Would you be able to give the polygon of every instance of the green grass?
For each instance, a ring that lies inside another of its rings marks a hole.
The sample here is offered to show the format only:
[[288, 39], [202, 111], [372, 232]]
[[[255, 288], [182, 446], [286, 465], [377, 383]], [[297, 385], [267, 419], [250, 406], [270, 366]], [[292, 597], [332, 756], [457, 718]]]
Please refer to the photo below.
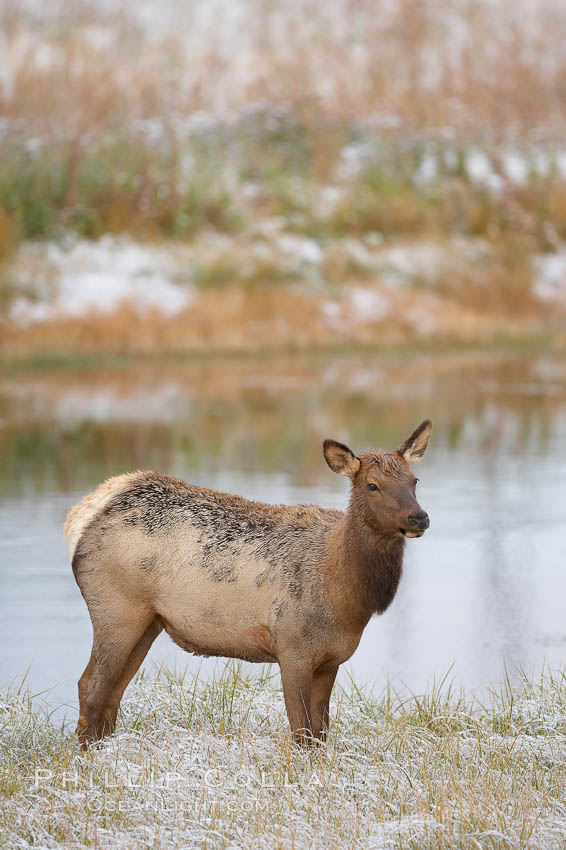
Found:
[[256, 678], [243, 677], [237, 664], [228, 664], [220, 676], [206, 682], [161, 671], [155, 680], [139, 675], [124, 699], [117, 735], [82, 755], [70, 730], [52, 721], [27, 693], [6, 689], [0, 696], [0, 790], [3, 813], [0, 841], [7, 846], [86, 847], [290, 847], [508, 848], [558, 848], [566, 830], [564, 753], [566, 742], [566, 680], [563, 673], [546, 673], [533, 683], [524, 678], [515, 689], [507, 681], [499, 693], [492, 693], [481, 703], [441, 681], [421, 695], [400, 696], [389, 688], [378, 696], [351, 683], [336, 689], [332, 703], [333, 724], [328, 745], [307, 752], [299, 751], [290, 742], [278, 676], [268, 667]]
[[[269, 110], [251, 115], [243, 114], [234, 126], [216, 128], [181, 141], [172, 134], [151, 142], [121, 124], [89, 143], [78, 144], [67, 138], [46, 138], [30, 149], [20, 131], [10, 131], [4, 140], [0, 177], [0, 260], [22, 239], [56, 238], [67, 232], [94, 239], [105, 233], [131, 233], [144, 238], [164, 237], [186, 239], [206, 228], [232, 233], [259, 214], [281, 216], [289, 229], [319, 238], [354, 233], [363, 234], [377, 231], [386, 235], [460, 234], [498, 239], [511, 235], [533, 240], [540, 249], [549, 249], [549, 233], [566, 239], [566, 181], [555, 166], [540, 174], [532, 164], [526, 186], [518, 186], [503, 179], [502, 189], [496, 193], [473, 181], [466, 167], [467, 148], [404, 133], [384, 136], [343, 123], [335, 132], [341, 143], [325, 149], [328, 130], [323, 121], [307, 124], [297, 109], [275, 119]], [[342, 156], [348, 142], [365, 150], [367, 159], [353, 178], [341, 173]], [[328, 186], [340, 189], [341, 197], [330, 215], [321, 213], [317, 192]], [[434, 159], [436, 175], [422, 182], [418, 176], [424, 157]], [[492, 146], [485, 149], [496, 171], [501, 165]], [[255, 187], [251, 196], [245, 195], [248, 186]], [[531, 162], [532, 154], [524, 153], [525, 162]], [[326, 158], [321, 169], [321, 148]]]
[[169, 145], [164, 145], [157, 151], [135, 138], [125, 136], [106, 139], [95, 145], [75, 150], [68, 144], [57, 142], [33, 152], [26, 151], [22, 138], [13, 138], [5, 146], [0, 167], [0, 209], [4, 211], [0, 223], [0, 252], [4, 243], [8, 249], [10, 240], [56, 238], [69, 231], [85, 238], [96, 238], [105, 233], [131, 232], [147, 237], [164, 235], [175, 238], [187, 237], [205, 226], [229, 232], [240, 227], [242, 213], [234, 207], [233, 200], [219, 177], [218, 164], [203, 154], [192, 171], [182, 177], [178, 157]]

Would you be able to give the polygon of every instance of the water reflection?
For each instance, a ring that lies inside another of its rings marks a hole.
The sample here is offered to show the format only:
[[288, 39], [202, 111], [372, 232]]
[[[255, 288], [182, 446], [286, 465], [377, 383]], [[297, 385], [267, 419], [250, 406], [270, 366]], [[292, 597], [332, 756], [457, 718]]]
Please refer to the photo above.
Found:
[[[312, 501], [343, 508], [347, 493], [346, 482], [326, 470], [320, 444], [327, 435], [359, 447], [395, 445], [427, 415], [434, 420], [433, 438], [422, 467], [419, 500], [432, 517], [431, 529], [423, 539], [409, 543], [406, 570], [397, 599], [384, 617], [373, 619], [349, 667], [359, 679], [383, 684], [386, 676], [417, 691], [455, 662], [455, 672], [469, 687], [480, 688], [501, 678], [504, 660], [535, 671], [544, 661], [559, 666], [566, 658], [566, 632], [562, 605], [566, 588], [562, 551], [566, 530], [566, 505], [562, 497], [566, 484], [566, 360], [545, 356], [459, 355], [396, 358], [381, 356], [138, 365], [118, 370], [3, 377], [0, 383], [0, 681], [24, 672], [32, 661], [29, 679], [36, 690], [56, 684], [49, 700], [75, 704], [75, 685], [90, 650], [90, 623], [70, 570], [60, 526], [70, 505], [106, 476], [135, 468], [152, 467], [198, 482], [268, 501]], [[162, 635], [151, 652], [154, 658], [195, 668], [202, 663], [176, 649]]]

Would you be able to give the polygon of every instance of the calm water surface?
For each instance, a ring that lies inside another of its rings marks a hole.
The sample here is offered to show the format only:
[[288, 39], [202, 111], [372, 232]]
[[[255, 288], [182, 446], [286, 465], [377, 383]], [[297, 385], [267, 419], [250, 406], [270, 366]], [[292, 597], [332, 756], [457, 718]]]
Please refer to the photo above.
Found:
[[[346, 670], [359, 681], [383, 687], [387, 680], [417, 692], [452, 668], [451, 677], [480, 693], [520, 666], [533, 674], [543, 666], [558, 667], [566, 662], [566, 360], [554, 356], [446, 355], [397, 358], [379, 356], [134, 366], [118, 370], [12, 375], [0, 379], [0, 684], [26, 675], [33, 692], [46, 690], [49, 705], [73, 719], [76, 713], [76, 682], [89, 657], [91, 632], [88, 614], [73, 578], [61, 529], [67, 510], [106, 476], [141, 467], [152, 467], [195, 482], [270, 502], [312, 502], [335, 507], [346, 507], [348, 484], [325, 467], [320, 444], [327, 435], [348, 443], [357, 451], [371, 446], [394, 447], [427, 415], [434, 425], [429, 451], [419, 467], [419, 501], [431, 516], [431, 528], [424, 537], [407, 543], [406, 566], [398, 595], [384, 616], [373, 618]], [[161, 634], [147, 661], [209, 673], [218, 662], [189, 657]]]

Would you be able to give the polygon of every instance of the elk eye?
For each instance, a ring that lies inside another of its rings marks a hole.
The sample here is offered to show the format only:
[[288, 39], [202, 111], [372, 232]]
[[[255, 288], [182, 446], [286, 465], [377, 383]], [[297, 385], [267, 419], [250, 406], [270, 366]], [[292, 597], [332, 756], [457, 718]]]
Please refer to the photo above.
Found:
[[368, 489], [372, 491], [379, 491], [379, 487], [375, 484], [373, 483], [369, 483], [368, 485]]

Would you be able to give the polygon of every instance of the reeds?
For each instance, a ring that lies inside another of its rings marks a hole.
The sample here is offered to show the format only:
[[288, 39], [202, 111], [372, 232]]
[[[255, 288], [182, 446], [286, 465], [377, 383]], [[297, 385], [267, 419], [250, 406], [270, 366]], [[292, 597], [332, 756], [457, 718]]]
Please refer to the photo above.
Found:
[[[496, 238], [509, 232], [533, 235], [540, 245], [565, 234], [565, 183], [561, 149], [566, 115], [564, 25], [558, 2], [478, 4], [471, 8], [443, 0], [431, 3], [335, 0], [330, 4], [294, 0], [284, 5], [256, 0], [242, 8], [215, 3], [192, 3], [191, 13], [180, 4], [160, 11], [149, 0], [131, 7], [77, 3], [70, 18], [63, 10], [33, 15], [9, 0], [0, 15], [4, 41], [0, 112], [3, 116], [0, 173], [0, 255], [19, 239], [52, 238], [70, 230], [92, 239], [106, 232], [131, 232], [137, 236], [189, 238], [202, 227], [232, 231], [260, 213], [285, 216], [291, 228], [311, 233], [379, 231], [386, 234], [469, 233]], [[471, 179], [467, 167], [470, 151], [479, 152], [489, 160], [491, 187]], [[344, 190], [332, 215], [321, 216], [317, 188], [329, 186]], [[525, 179], [518, 188], [505, 172], [509, 155], [520, 156]]]
[[[461, 5], [447, 0], [432, 3], [335, 0], [329, 4], [294, 0], [286, 4], [257, 0], [245, 5], [198, 1], [189, 12], [181, 3], [159, 8], [149, 0], [129, 6], [84, 2], [40, 12], [9, 0], [0, 13], [4, 52], [0, 96], [2, 155], [0, 159], [0, 348], [3, 354], [130, 352], [263, 349], [394, 343], [422, 337], [463, 341], [558, 332], [563, 318], [538, 300], [532, 271], [537, 253], [561, 251], [566, 237], [566, 164], [562, 146], [566, 111], [564, 23], [558, 1]], [[126, 305], [110, 318], [53, 319], [26, 331], [12, 323], [11, 305], [22, 293], [11, 264], [22, 241], [127, 234], [138, 240], [172, 240], [197, 247], [211, 233], [227, 235], [232, 247], [193, 263], [187, 277], [200, 293], [191, 310], [167, 321], [155, 311], [142, 322]], [[349, 287], [361, 283], [380, 290], [380, 273], [344, 251], [340, 240], [482, 240], [487, 246], [484, 259], [428, 282], [428, 293], [389, 294], [388, 320], [351, 324]], [[280, 233], [312, 240], [324, 259], [316, 268], [291, 268], [266, 251], [249, 259], [237, 246], [255, 239], [266, 223]], [[406, 311], [428, 318], [418, 326]]]

